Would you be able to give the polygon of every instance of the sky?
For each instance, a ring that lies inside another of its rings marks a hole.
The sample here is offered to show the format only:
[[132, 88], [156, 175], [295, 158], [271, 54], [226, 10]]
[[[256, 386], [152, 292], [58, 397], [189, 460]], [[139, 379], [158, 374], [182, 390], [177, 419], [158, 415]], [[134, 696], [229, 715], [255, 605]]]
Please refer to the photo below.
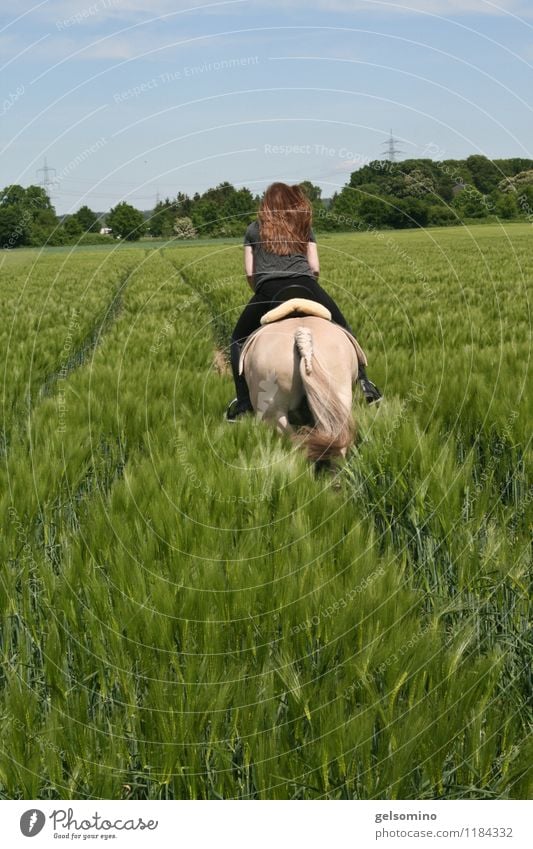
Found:
[[57, 0], [3, 4], [0, 19], [0, 64], [2, 83], [0, 110], [0, 186], [54, 181], [49, 190], [58, 214], [72, 213], [84, 204], [104, 212], [123, 199], [141, 209], [151, 209], [158, 198], [200, 192], [225, 180], [259, 194], [270, 182], [312, 180], [327, 198], [342, 187], [356, 168], [384, 155], [391, 129], [401, 158], [426, 156], [434, 159], [463, 158], [478, 152], [492, 158], [533, 157], [533, 6], [532, 0], [289, 0], [233, 0], [207, 3], [197, 0]]

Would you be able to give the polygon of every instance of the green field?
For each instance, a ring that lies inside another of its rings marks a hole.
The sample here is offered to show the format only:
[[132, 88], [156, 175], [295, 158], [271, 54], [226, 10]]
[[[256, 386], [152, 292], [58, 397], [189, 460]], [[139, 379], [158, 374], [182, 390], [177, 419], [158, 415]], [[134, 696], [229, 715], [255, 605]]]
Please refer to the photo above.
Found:
[[220, 355], [247, 294], [240, 244], [221, 242], [180, 247], [4, 253], [0, 256], [0, 343], [3, 359], [0, 494], [2, 505], [0, 792], [1, 798], [446, 799], [528, 798], [532, 790], [531, 694], [528, 596], [531, 588], [532, 470], [531, 300], [533, 292], [533, 229], [529, 225], [486, 226], [319, 237], [323, 284], [338, 301], [369, 356], [369, 374], [386, 395], [379, 409], [365, 407], [357, 391], [354, 406], [359, 441], [336, 478], [315, 476], [301, 452], [258, 421], [229, 426], [221, 418], [233, 386]]

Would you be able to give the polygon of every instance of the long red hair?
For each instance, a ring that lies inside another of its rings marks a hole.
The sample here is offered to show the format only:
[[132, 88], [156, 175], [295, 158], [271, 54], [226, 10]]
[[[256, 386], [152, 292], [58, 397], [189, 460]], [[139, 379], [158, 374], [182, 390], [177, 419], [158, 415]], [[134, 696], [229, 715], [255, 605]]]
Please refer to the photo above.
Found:
[[297, 253], [306, 254], [310, 235], [312, 220], [312, 205], [300, 186], [294, 185], [290, 186], [281, 182], [275, 182], [266, 189], [258, 213], [261, 244], [264, 250], [279, 255], [288, 255]]

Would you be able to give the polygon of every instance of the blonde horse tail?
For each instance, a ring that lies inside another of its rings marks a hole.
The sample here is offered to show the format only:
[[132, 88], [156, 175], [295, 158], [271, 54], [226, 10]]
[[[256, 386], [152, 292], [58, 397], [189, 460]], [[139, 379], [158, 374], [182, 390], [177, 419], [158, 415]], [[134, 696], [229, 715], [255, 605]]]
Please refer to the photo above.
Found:
[[313, 461], [333, 459], [344, 455], [346, 450], [353, 441], [354, 431], [351, 412], [342, 402], [331, 383], [330, 377], [318, 359], [313, 348], [313, 337], [310, 329], [300, 325], [295, 332], [295, 343], [300, 356], [300, 373], [308, 403], [315, 422], [314, 428], [301, 428], [298, 437], [306, 448], [308, 458]]

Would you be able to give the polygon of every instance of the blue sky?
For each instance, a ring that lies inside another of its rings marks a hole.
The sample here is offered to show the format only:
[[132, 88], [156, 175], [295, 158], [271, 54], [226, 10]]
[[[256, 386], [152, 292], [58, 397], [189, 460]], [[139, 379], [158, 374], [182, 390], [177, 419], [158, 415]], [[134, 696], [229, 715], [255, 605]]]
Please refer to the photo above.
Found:
[[286, 0], [237, 0], [207, 4], [193, 0], [54, 0], [32, 3], [22, 0], [0, 17], [0, 64], [2, 75], [0, 185], [35, 182], [45, 156], [59, 178], [52, 194], [57, 212], [75, 211], [84, 202], [101, 211], [124, 199], [145, 210], [153, 207], [156, 197], [203, 190], [224, 180], [261, 192], [272, 179], [295, 181], [307, 178], [323, 186], [323, 196], [330, 196], [360, 164], [379, 157], [391, 127], [405, 156], [460, 158], [479, 152], [491, 158], [514, 156], [533, 158], [533, 4], [524, 0], [388, 0]]

